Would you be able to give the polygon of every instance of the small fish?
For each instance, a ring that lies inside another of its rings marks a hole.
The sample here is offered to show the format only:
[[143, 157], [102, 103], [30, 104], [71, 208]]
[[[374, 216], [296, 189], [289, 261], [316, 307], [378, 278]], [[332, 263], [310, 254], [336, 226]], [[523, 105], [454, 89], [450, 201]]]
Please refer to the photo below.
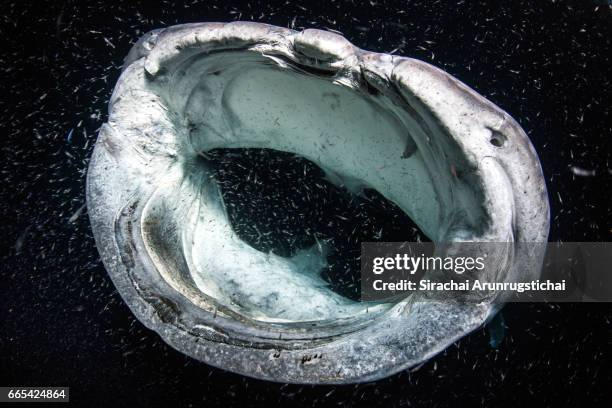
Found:
[[23, 247], [31, 226], [29, 226], [25, 228], [25, 229], [18, 237], [15, 244], [15, 251], [18, 256], [20, 254]]
[[115, 46], [108, 38], [104, 37], [103, 38], [106, 43], [107, 44], [114, 49], [115, 47]]
[[84, 204], [80, 207], [76, 210], [76, 211], [68, 220], [69, 223], [73, 223], [78, 219], [85, 208], [86, 206], [86, 204]]
[[588, 177], [597, 175], [595, 170], [589, 170], [581, 168], [577, 166], [571, 166], [571, 170], [574, 175], [582, 177]]
[[209, 161], [212, 161], [213, 159], [213, 157], [209, 154], [203, 151], [201, 151], [197, 153], [199, 155], [205, 159]]
[[72, 142], [72, 138], [74, 129], [73, 128], [68, 132], [67, 139], [66, 137], [67, 143], [71, 144], [70, 143]]

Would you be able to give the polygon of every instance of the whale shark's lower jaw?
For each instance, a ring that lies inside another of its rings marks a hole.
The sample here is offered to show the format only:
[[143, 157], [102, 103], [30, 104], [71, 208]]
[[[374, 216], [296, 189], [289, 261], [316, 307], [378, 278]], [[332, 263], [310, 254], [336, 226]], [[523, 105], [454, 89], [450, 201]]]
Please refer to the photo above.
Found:
[[[108, 121], [101, 129], [90, 164], [87, 187], [88, 210], [100, 255], [117, 289], [138, 319], [178, 350], [208, 364], [256, 378], [293, 383], [341, 383], [371, 381], [421, 363], [482, 324], [495, 310], [490, 298], [478, 302], [414, 301], [413, 295], [394, 304], [363, 303], [346, 298], [330, 289], [316, 273], [325, 262], [324, 250], [314, 247], [288, 258], [258, 251], [241, 240], [234, 232], [206, 155], [216, 148], [265, 148], [294, 153], [315, 163], [324, 170], [328, 180], [358, 194], [364, 188], [375, 189], [405, 212], [432, 241], [546, 242], [550, 217], [546, 190], [537, 155], [524, 132], [508, 114], [447, 73], [418, 60], [360, 50], [338, 34], [311, 29], [300, 32], [253, 22], [185, 24], [147, 33], [130, 51], [110, 102]], [[502, 262], [503, 270], [483, 271], [512, 279], [536, 277], [533, 269], [521, 268], [521, 257]]]

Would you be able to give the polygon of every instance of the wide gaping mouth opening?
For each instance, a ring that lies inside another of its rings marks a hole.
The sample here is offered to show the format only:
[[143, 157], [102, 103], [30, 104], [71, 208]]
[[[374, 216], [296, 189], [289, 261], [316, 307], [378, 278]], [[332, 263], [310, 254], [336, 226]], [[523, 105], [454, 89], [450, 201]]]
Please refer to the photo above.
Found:
[[[260, 284], [270, 286], [271, 292], [249, 306], [267, 308], [266, 316], [293, 320], [300, 319], [313, 320], [346, 317], [360, 308], [361, 289], [360, 262], [362, 242], [393, 241], [430, 241], [423, 232], [400, 208], [374, 189], [365, 187], [353, 192], [343, 183], [335, 184], [317, 164], [296, 154], [265, 148], [219, 148], [201, 154], [200, 164], [210, 169], [211, 181], [217, 184], [233, 232], [239, 240], [268, 257], [278, 257], [287, 268], [287, 274], [275, 280], [275, 274], [262, 271], [265, 281]], [[241, 288], [250, 285], [238, 282], [226, 282], [225, 292], [233, 304], [245, 306], [246, 293]], [[287, 301], [300, 303], [298, 311], [282, 303], [284, 279], [295, 280], [297, 293], [287, 297]], [[329, 299], [311, 304], [312, 310], [301, 308], [306, 302], [301, 298], [318, 296], [319, 292]], [[308, 293], [309, 285], [316, 287], [316, 293]], [[378, 306], [369, 302], [366, 307]], [[329, 310], [338, 305], [338, 311]], [[253, 277], [250, 272], [246, 279]]]
[[432, 132], [440, 132], [420, 108], [359, 83], [350, 84], [340, 73], [324, 75], [256, 53], [227, 51], [189, 59], [167, 75], [167, 92], [163, 99], [175, 125], [177, 142], [182, 146], [174, 168], [168, 171], [142, 211], [143, 243], [153, 263], [167, 283], [199, 305], [217, 313], [262, 323], [329, 324], [364, 322], [392, 307], [386, 303], [360, 302], [360, 242], [437, 240], [457, 224], [458, 216], [466, 224], [476, 215], [464, 212], [468, 189], [455, 188], [457, 175], [445, 160], [457, 151], [445, 147], [447, 137], [433, 137]]

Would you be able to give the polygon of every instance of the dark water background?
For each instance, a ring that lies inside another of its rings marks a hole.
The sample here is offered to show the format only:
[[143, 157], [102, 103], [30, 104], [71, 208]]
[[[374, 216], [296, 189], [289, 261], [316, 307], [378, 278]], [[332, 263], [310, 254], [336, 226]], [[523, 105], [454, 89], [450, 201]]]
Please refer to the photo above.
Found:
[[188, 2], [118, 1], [62, 2], [61, 1], [0, 1], [0, 138], [0, 222], [0, 385], [70, 385], [72, 405], [80, 406], [380, 406], [583, 406], [610, 406], [612, 402], [612, 306], [608, 304], [509, 305], [504, 309], [505, 337], [485, 328], [458, 342], [421, 367], [375, 383], [341, 386], [297, 386], [257, 381], [208, 367], [173, 350], [135, 319], [117, 293], [98, 258], [83, 205], [86, 168], [97, 130], [106, 118], [106, 104], [131, 44], [148, 30], [179, 23], [205, 21], [253, 20], [297, 28], [312, 27], [338, 30], [361, 48], [418, 58], [441, 67], [508, 111], [525, 128], [541, 158], [552, 206], [551, 240], [582, 241], [611, 241], [611, 102], [612, 10], [599, 1], [520, 1], [382, 1], [270, 2], [192, 1]]

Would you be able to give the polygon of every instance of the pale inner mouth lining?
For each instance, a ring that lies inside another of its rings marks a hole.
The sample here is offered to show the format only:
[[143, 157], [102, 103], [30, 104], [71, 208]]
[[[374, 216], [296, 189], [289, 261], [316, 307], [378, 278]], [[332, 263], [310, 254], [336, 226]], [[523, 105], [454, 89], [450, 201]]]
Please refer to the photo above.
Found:
[[[149, 200], [143, 212], [144, 242], [149, 254], [166, 281], [177, 290], [187, 294], [197, 292], [210, 302], [247, 318], [261, 322], [292, 323], [365, 320], [388, 309], [390, 305], [359, 302], [339, 294], [318, 274], [326, 264], [326, 247], [318, 243], [289, 257], [259, 251], [241, 239], [232, 228], [207, 153], [217, 148], [264, 148], [293, 153], [309, 160], [325, 171], [327, 180], [356, 194], [367, 188], [377, 190], [409, 216], [429, 238], [437, 240], [444, 231], [454, 204], [448, 201], [452, 194], [440, 196], [440, 188], [451, 190], [450, 172], [436, 175], [437, 189], [430, 174], [441, 165], [430, 160], [444, 150], [427, 136], [417, 120], [381, 94], [353, 89], [331, 80], [279, 67], [265, 56], [244, 52], [225, 52], [191, 59], [169, 76], [170, 94], [165, 97], [167, 108], [176, 115], [177, 142], [182, 144], [183, 155], [177, 159], [177, 165]], [[168, 244], [173, 239], [181, 244], [176, 246]]]

